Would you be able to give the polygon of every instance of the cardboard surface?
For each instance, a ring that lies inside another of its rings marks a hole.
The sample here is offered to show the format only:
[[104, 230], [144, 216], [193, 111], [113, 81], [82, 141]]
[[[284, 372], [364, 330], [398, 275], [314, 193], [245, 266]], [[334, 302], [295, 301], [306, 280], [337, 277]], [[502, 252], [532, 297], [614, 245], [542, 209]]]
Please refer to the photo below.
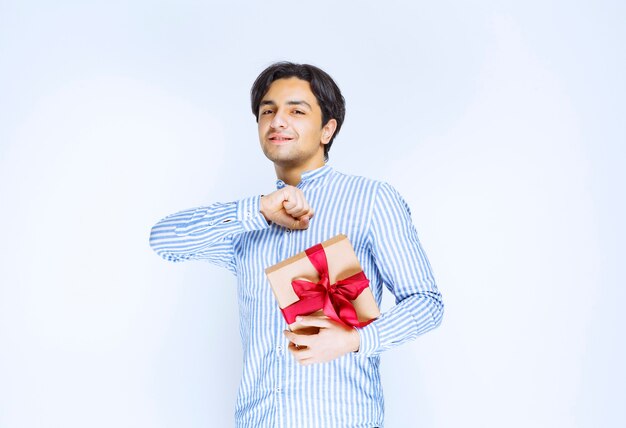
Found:
[[[321, 278], [304, 251], [266, 269], [266, 273], [280, 308], [284, 308], [299, 300], [290, 283], [295, 279], [305, 279], [312, 282], [317, 282]], [[351, 244], [346, 235], [338, 235], [322, 243], [328, 263], [329, 277], [331, 284], [356, 274], [362, 270]], [[365, 322], [378, 317], [381, 313], [368, 286], [353, 302], [360, 323]], [[300, 329], [296, 322], [289, 326], [292, 331]], [[315, 314], [321, 314], [320, 310]]]

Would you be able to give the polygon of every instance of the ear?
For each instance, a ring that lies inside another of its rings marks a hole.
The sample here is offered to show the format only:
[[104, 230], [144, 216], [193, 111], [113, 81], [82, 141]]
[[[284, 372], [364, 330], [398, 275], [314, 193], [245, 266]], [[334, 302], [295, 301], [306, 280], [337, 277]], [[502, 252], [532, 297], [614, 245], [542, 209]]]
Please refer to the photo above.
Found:
[[337, 127], [337, 122], [335, 119], [331, 119], [323, 126], [322, 131], [321, 143], [324, 144], [328, 144], [328, 143], [332, 137]]

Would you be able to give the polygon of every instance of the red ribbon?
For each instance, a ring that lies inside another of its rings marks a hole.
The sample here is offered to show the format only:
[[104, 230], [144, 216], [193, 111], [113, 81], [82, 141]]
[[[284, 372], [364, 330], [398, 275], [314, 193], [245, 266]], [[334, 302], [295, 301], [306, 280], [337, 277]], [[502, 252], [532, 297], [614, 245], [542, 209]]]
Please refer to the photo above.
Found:
[[330, 285], [326, 254], [322, 245], [318, 244], [305, 251], [310, 261], [320, 275], [320, 280], [316, 283], [305, 280], [292, 280], [292, 287], [300, 300], [282, 309], [283, 314], [288, 324], [294, 323], [296, 316], [311, 314], [322, 308], [324, 314], [334, 320], [347, 326], [362, 327], [368, 324], [372, 321], [360, 323], [355, 309], [351, 301], [355, 300], [370, 283], [363, 271]]

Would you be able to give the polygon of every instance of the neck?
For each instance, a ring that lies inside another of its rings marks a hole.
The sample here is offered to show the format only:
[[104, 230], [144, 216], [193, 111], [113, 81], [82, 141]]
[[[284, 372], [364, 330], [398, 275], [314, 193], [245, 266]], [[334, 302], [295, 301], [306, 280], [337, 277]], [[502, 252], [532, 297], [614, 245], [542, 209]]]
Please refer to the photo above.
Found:
[[292, 186], [296, 186], [300, 183], [302, 174], [303, 172], [314, 170], [321, 167], [325, 165], [323, 158], [312, 161], [302, 165], [293, 166], [281, 165], [275, 164], [275, 169], [277, 178], [281, 180], [287, 184]]

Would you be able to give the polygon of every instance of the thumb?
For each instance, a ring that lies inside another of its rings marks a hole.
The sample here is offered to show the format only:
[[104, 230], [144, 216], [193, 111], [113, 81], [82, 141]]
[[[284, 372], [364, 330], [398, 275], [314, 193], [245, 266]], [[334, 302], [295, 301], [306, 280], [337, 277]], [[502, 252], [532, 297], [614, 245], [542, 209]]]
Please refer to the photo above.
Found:
[[300, 229], [307, 229], [309, 225], [309, 216], [303, 216], [299, 218], [295, 218], [284, 212], [278, 212], [273, 215], [274, 218], [272, 219], [275, 223], [279, 225], [293, 230]]

